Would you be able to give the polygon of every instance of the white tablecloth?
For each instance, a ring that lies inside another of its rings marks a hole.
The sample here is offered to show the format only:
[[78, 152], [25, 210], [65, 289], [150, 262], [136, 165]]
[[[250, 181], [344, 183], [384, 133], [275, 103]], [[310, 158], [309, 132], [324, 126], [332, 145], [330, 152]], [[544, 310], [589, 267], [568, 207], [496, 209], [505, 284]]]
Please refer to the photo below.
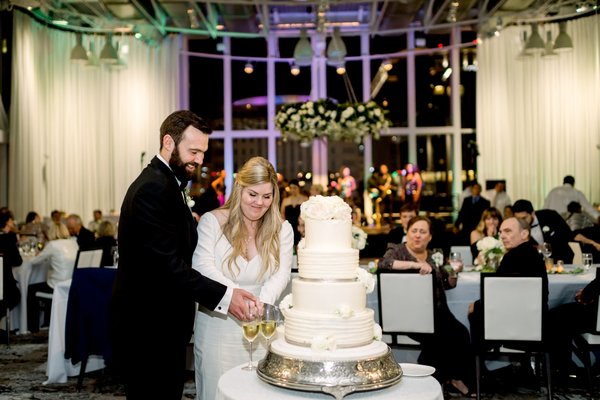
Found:
[[[262, 381], [255, 371], [245, 371], [240, 368], [246, 364], [231, 369], [219, 379], [216, 400], [252, 400], [261, 399], [268, 400], [272, 399], [283, 400], [308, 399], [323, 399], [332, 400], [334, 396], [318, 392], [307, 392], [288, 389], [275, 386]], [[351, 393], [344, 398], [350, 400], [357, 399], [395, 400], [444, 400], [440, 384], [432, 376], [415, 378], [403, 376], [400, 382], [390, 387], [378, 390]]]
[[29, 333], [28, 329], [27, 312], [27, 303], [28, 285], [36, 283], [45, 282], [50, 265], [49, 262], [41, 262], [38, 264], [34, 265], [30, 262], [33, 257], [23, 257], [23, 262], [21, 266], [13, 268], [13, 274], [18, 283], [21, 294], [21, 299], [20, 304], [15, 307], [11, 313], [11, 329], [18, 329], [20, 334], [24, 334]]
[[[71, 284], [70, 278], [68, 281], [61, 282], [56, 285], [53, 295], [49, 332], [48, 353], [47, 369], [46, 374], [48, 378], [43, 384], [56, 383], [66, 383], [68, 377], [77, 376], [80, 370], [80, 363], [73, 365], [70, 360], [64, 359], [65, 347], [65, 327], [68, 297]], [[86, 372], [93, 371], [104, 368], [104, 361], [102, 357], [94, 356], [90, 356], [86, 368]]]

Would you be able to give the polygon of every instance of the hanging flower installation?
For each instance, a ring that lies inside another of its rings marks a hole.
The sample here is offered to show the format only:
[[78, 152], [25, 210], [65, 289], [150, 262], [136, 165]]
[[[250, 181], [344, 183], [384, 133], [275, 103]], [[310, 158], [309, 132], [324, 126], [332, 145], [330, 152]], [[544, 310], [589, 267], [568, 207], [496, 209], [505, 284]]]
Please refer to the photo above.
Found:
[[360, 144], [365, 136], [371, 135], [378, 140], [381, 130], [388, 130], [389, 122], [385, 117], [385, 111], [373, 101], [365, 103], [354, 103], [336, 104], [329, 100], [322, 99], [315, 101], [309, 101], [301, 103], [285, 104], [276, 115], [275, 125], [282, 133], [284, 142], [290, 137], [305, 143], [309, 143], [318, 138], [327, 138], [334, 140], [352, 141]]

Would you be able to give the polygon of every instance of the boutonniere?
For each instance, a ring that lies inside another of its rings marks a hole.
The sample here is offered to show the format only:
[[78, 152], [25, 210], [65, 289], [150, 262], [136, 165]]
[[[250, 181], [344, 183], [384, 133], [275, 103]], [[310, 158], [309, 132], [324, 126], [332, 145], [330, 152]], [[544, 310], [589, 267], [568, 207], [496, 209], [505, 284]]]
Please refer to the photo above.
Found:
[[543, 232], [546, 233], [550, 231], [550, 227], [547, 226], [543, 226], [542, 229]]
[[195, 201], [191, 198], [190, 194], [190, 190], [187, 186], [184, 190], [185, 201], [187, 205], [190, 209], [195, 205]]

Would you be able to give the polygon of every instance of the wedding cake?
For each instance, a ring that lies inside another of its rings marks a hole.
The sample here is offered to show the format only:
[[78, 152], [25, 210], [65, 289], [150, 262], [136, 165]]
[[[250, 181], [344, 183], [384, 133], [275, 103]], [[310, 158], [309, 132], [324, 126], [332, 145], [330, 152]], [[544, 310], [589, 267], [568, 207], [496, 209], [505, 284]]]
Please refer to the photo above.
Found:
[[292, 292], [281, 301], [279, 307], [284, 317], [284, 327], [279, 329], [278, 338], [274, 340], [267, 355], [259, 365], [258, 375], [268, 382], [281, 386], [311, 390], [311, 385], [323, 387], [352, 387], [348, 390], [366, 390], [388, 386], [398, 381], [402, 373], [389, 348], [381, 339], [381, 328], [374, 321], [374, 311], [366, 306], [366, 294], [374, 289], [375, 281], [373, 275], [359, 267], [359, 251], [352, 246], [353, 238], [351, 216], [351, 208], [339, 197], [314, 196], [301, 205], [301, 216], [305, 224], [305, 238], [298, 244], [298, 277], [292, 281]]

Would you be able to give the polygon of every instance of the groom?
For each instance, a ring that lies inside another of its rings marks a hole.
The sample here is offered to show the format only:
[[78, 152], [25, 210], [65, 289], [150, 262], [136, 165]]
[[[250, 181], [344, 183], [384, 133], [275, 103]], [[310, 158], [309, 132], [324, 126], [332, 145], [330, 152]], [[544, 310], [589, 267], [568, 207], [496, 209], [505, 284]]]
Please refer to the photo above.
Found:
[[116, 366], [123, 375], [127, 399], [148, 399], [181, 400], [185, 378], [186, 349], [192, 334], [196, 302], [209, 309], [224, 314], [230, 313], [242, 321], [248, 313], [247, 302], [258, 302], [253, 295], [243, 290], [230, 288], [203, 276], [192, 268], [191, 261], [198, 239], [195, 221], [186, 203], [182, 190], [201, 164], [208, 146], [210, 127], [191, 111], [177, 111], [168, 116], [160, 128], [160, 151], [129, 188], [122, 205], [118, 231], [119, 262], [110, 311], [110, 329]]

